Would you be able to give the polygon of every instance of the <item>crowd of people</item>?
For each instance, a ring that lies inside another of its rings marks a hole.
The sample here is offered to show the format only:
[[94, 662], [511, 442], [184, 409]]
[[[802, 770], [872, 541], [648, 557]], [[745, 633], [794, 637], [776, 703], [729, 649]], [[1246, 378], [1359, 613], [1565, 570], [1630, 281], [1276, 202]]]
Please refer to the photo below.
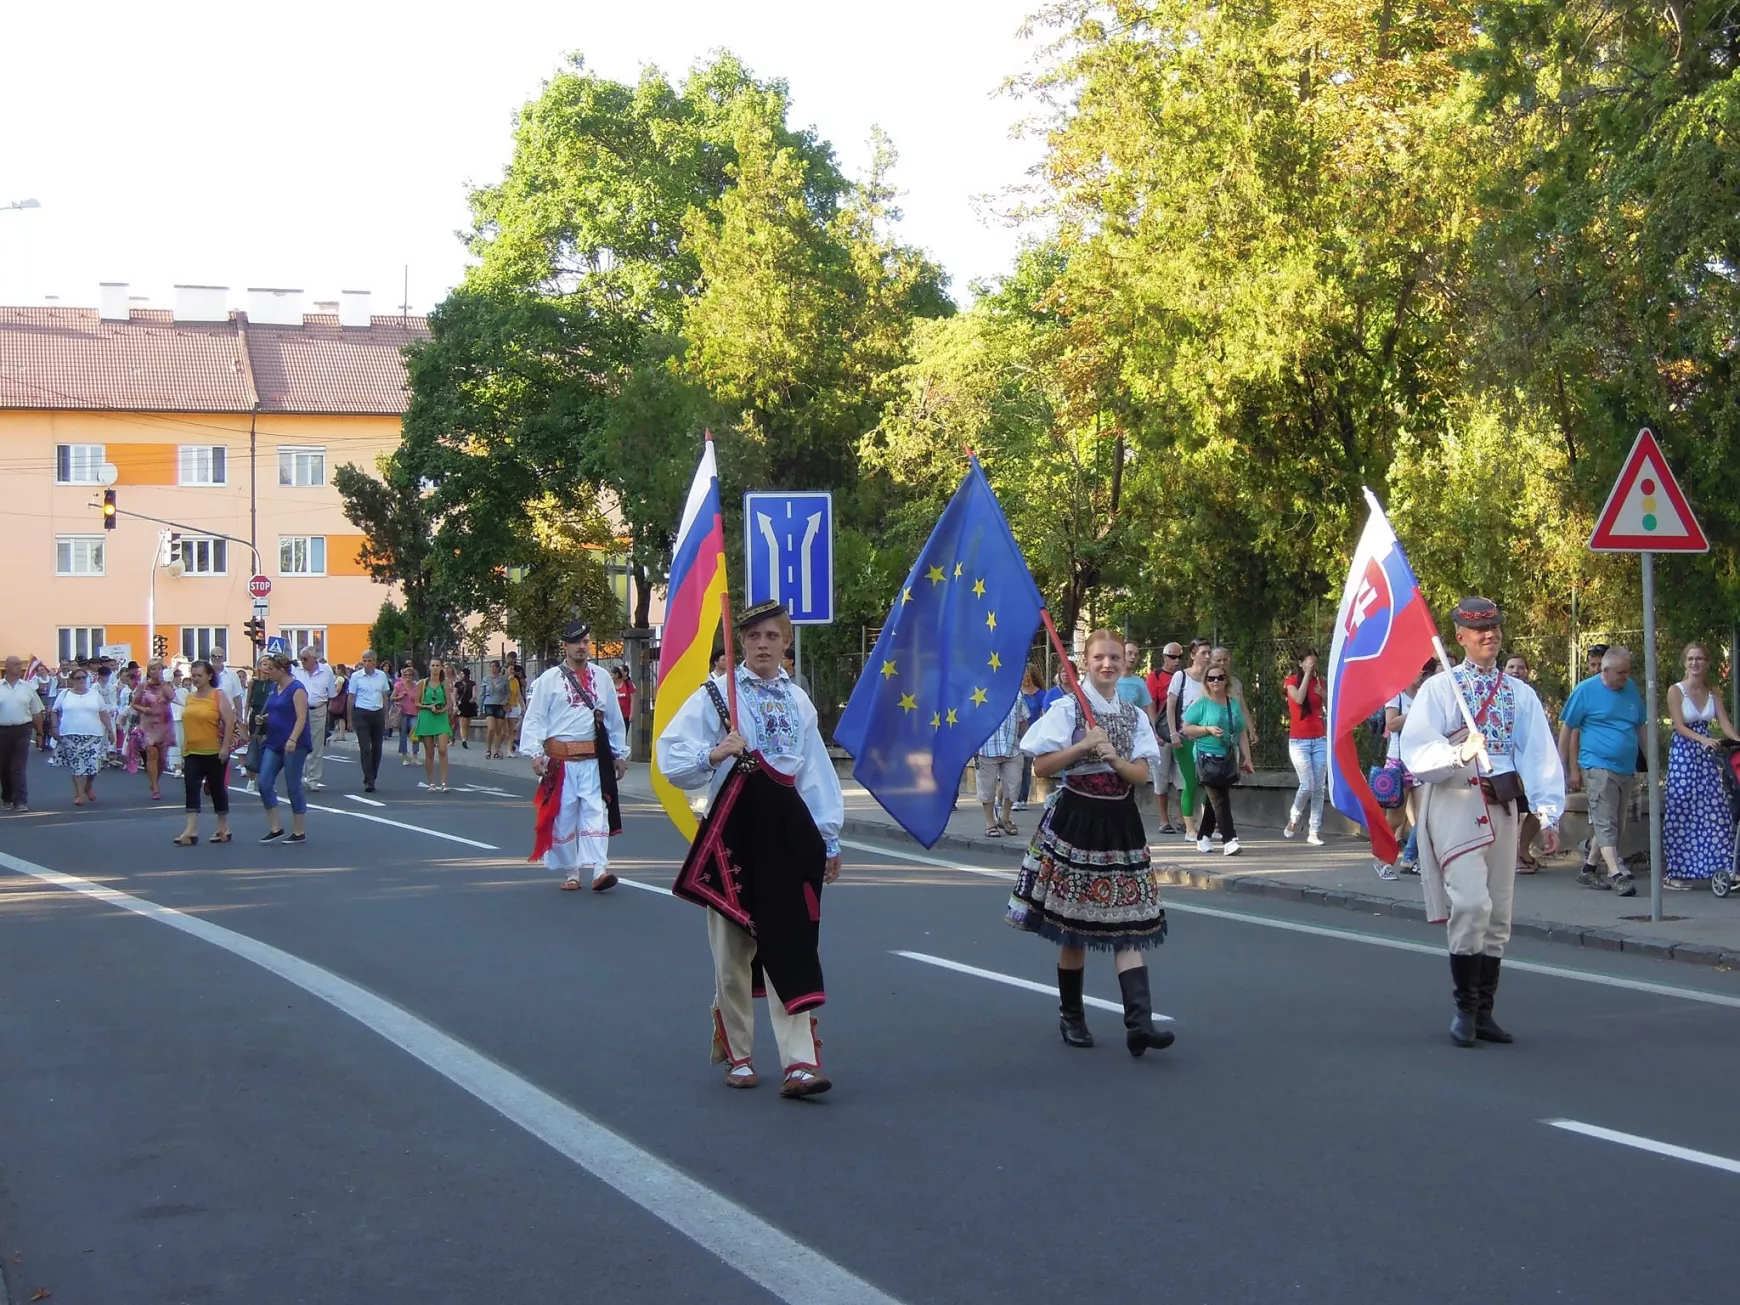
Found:
[[[1248, 705], [1229, 650], [1198, 638], [1186, 645], [1169, 641], [1150, 657], [1144, 673], [1140, 646], [1126, 640], [1115, 695], [1144, 715], [1160, 745], [1149, 779], [1159, 835], [1181, 836], [1204, 853], [1240, 854], [1232, 798], [1241, 776], [1253, 773], [1260, 721]], [[1557, 745], [1571, 791], [1586, 791], [1591, 832], [1576, 879], [1586, 887], [1633, 896], [1637, 884], [1618, 847], [1638, 797], [1636, 778], [1644, 769], [1645, 712], [1627, 648], [1597, 644], [1588, 649], [1586, 674], [1560, 710]], [[1720, 743], [1737, 735], [1711, 679], [1711, 655], [1703, 643], [1692, 643], [1682, 651], [1683, 676], [1667, 693], [1670, 734], [1664, 800], [1665, 888], [1682, 892], [1734, 868], [1734, 822], [1721, 774]], [[1023, 743], [1051, 706], [1067, 694], [1062, 667], [1048, 687], [1040, 666], [1028, 666], [1019, 699], [977, 753], [974, 781], [988, 839], [1016, 835], [1011, 813], [1026, 809], [1036, 785], [1048, 786]], [[1321, 847], [1328, 786], [1326, 696], [1318, 649], [1301, 647], [1283, 679], [1288, 755], [1297, 780], [1283, 835]], [[1422, 684], [1440, 669], [1434, 659], [1367, 724], [1380, 755], [1367, 777], [1402, 851], [1398, 861], [1374, 860], [1374, 873], [1387, 880], [1420, 873], [1418, 780], [1403, 763], [1402, 733]], [[1537, 850], [1543, 826], [1523, 795], [1519, 810], [1515, 871], [1526, 876], [1541, 871]], [[1526, 655], [1513, 653], [1502, 658], [1501, 675], [1532, 686], [1534, 672]]]

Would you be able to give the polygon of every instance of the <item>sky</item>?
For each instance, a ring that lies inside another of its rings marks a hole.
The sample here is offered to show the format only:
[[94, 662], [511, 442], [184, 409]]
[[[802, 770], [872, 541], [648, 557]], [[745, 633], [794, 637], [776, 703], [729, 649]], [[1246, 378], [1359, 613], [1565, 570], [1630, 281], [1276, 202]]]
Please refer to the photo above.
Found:
[[306, 306], [344, 290], [372, 290], [374, 312], [398, 311], [407, 272], [411, 312], [427, 311], [463, 276], [467, 186], [497, 180], [511, 155], [514, 113], [573, 52], [598, 74], [630, 82], [650, 63], [675, 80], [714, 49], [731, 48], [758, 76], [790, 83], [793, 121], [832, 142], [848, 176], [865, 174], [872, 126], [883, 126], [899, 151], [900, 236], [941, 261], [963, 303], [971, 281], [1006, 271], [1022, 236], [994, 216], [996, 198], [1025, 183], [1042, 147], [1010, 132], [1031, 106], [997, 91], [1004, 78], [1030, 69], [1041, 41], [1017, 35], [1035, 0], [885, 0], [873, 7], [826, 0], [499, 1], [459, 6], [444, 0], [303, 0], [295, 5], [217, 4], [203, 0], [55, 5], [4, 0], [6, 39], [0, 47], [0, 204], [33, 197], [41, 208], [0, 212], [0, 305], [96, 304], [98, 281], [125, 281], [155, 307], [172, 307], [175, 284], [228, 285], [232, 307], [246, 307], [246, 287], [303, 289]]

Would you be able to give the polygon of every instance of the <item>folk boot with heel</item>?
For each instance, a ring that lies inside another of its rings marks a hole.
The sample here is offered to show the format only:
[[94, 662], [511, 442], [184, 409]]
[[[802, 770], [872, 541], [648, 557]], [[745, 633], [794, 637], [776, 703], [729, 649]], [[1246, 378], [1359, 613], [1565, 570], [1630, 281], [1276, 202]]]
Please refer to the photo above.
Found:
[[1132, 1057], [1141, 1057], [1147, 1049], [1165, 1049], [1173, 1044], [1175, 1036], [1170, 1030], [1156, 1029], [1153, 1024], [1148, 970], [1146, 965], [1120, 972], [1118, 976], [1123, 997], [1127, 1047]]
[[1483, 958], [1478, 955], [1452, 954], [1449, 959], [1453, 980], [1453, 997], [1457, 1012], [1450, 1027], [1450, 1038], [1458, 1047], [1474, 1047], [1476, 1040], [1476, 1025], [1481, 969]]
[[1094, 1040], [1086, 1025], [1083, 998], [1084, 971], [1080, 969], [1066, 969], [1058, 967], [1057, 975], [1060, 1004], [1060, 1031], [1065, 1044], [1072, 1047], [1089, 1048], [1094, 1047]]
[[1478, 997], [1475, 1014], [1475, 1035], [1479, 1040], [1502, 1044], [1514, 1043], [1514, 1037], [1495, 1022], [1492, 1015], [1499, 979], [1502, 957], [1483, 955], [1477, 958], [1480, 963]]

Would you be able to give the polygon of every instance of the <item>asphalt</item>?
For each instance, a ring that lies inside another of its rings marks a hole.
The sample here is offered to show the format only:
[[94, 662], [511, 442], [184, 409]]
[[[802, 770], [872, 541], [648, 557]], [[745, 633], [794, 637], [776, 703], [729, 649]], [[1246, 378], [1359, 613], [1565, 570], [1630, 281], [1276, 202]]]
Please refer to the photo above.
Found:
[[[813, 1103], [724, 1089], [706, 1062], [710, 971], [699, 910], [653, 891], [566, 894], [525, 855], [529, 775], [456, 768], [454, 781], [502, 790], [426, 794], [390, 764], [375, 808], [353, 803], [354, 767], [335, 760], [319, 804], [376, 818], [313, 811], [306, 847], [261, 846], [258, 802], [235, 793], [237, 842], [172, 848], [180, 813], [149, 802], [137, 777], [105, 776], [97, 809], [75, 814], [59, 771], [35, 767], [31, 814], [0, 819], [0, 852], [25, 863], [90, 879], [281, 949], [391, 1001], [901, 1302], [1164, 1298], [1179, 1301], [1724, 1301], [1733, 1299], [1732, 1207], [1740, 1175], [1559, 1130], [1541, 1121], [1565, 1117], [1735, 1159], [1740, 1127], [1727, 1103], [1740, 1073], [1740, 977], [1722, 970], [1522, 939], [1513, 956], [1568, 974], [1507, 970], [1498, 1010], [1517, 1046], [1452, 1048], [1441, 932], [1407, 920], [1178, 888], [1169, 942], [1152, 957], [1157, 1008], [1174, 1019], [1178, 1045], [1133, 1062], [1112, 1011], [1089, 1011], [1100, 1046], [1073, 1052], [1058, 1042], [1052, 997], [899, 955], [905, 951], [1049, 986], [1053, 953], [1000, 923], [1007, 861], [945, 851], [929, 865], [892, 841], [848, 848], [848, 872], [825, 895], [823, 1057], [837, 1090]], [[0, 865], [0, 1266], [14, 1302], [217, 1301], [760, 1301], [776, 1296], [327, 1002], [207, 942]], [[668, 885], [683, 846], [633, 775], [615, 868], [641, 884]], [[1089, 994], [1116, 1002], [1110, 963], [1092, 958]], [[771, 1039], [762, 1024], [759, 1062], [772, 1078]]]

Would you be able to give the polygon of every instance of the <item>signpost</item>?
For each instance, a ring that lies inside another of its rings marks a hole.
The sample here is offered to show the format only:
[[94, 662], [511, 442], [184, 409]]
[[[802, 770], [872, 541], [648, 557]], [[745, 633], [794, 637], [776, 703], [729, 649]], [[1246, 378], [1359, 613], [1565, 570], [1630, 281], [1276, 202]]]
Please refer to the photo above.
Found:
[[1649, 792], [1651, 891], [1651, 919], [1662, 919], [1662, 817], [1659, 785], [1660, 761], [1653, 556], [1655, 552], [1708, 552], [1709, 545], [1649, 428], [1640, 431], [1595, 526], [1587, 546], [1593, 551], [1637, 551], [1641, 555], [1647, 721], [1646, 752]]
[[287, 645], [284, 636], [273, 636], [266, 638], [265, 651], [269, 653], [283, 655], [287, 654]]
[[834, 620], [833, 521], [831, 492], [747, 492], [744, 497], [747, 590], [746, 607], [774, 599], [785, 604], [795, 627], [794, 667], [801, 674], [801, 625], [828, 624]]

